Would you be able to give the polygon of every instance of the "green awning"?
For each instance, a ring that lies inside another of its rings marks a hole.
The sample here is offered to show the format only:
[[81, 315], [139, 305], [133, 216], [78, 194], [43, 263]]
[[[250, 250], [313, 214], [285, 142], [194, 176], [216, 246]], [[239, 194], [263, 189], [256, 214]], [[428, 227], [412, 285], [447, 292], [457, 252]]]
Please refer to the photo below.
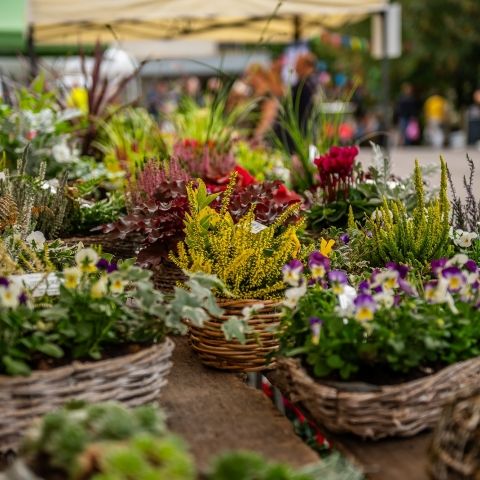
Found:
[[27, 0], [2, 0], [0, 3], [0, 53], [9, 53], [20, 52], [25, 49], [28, 28], [27, 21]]

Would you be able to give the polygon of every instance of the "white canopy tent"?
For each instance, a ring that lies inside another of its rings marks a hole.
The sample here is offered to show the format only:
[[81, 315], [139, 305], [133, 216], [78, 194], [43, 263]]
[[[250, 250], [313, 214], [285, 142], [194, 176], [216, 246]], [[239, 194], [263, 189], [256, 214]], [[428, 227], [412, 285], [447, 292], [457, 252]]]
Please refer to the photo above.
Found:
[[363, 19], [367, 15], [382, 12], [387, 8], [388, 0], [213, 0], [87, 0], [76, 1], [55, 0], [28, 0], [28, 23], [32, 28], [36, 44], [46, 44], [91, 43], [97, 40], [107, 43], [115, 40], [191, 38], [214, 40], [224, 42], [287, 42], [293, 39], [305, 38], [320, 33], [322, 27], [333, 28]]

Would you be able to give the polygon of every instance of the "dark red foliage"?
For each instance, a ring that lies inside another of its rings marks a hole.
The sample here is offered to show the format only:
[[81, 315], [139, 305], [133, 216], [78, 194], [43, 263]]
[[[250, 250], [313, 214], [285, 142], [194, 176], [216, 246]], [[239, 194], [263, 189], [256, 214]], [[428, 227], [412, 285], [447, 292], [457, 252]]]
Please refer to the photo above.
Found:
[[339, 192], [342, 192], [346, 198], [348, 191], [354, 180], [353, 176], [355, 163], [355, 159], [359, 152], [357, 146], [345, 147], [332, 146], [328, 152], [315, 159], [314, 162], [318, 169], [320, 186], [324, 191], [327, 201], [331, 202], [337, 200]]
[[230, 150], [226, 151], [222, 151], [213, 140], [203, 143], [190, 139], [184, 139], [176, 142], [173, 147], [173, 156], [178, 159], [184, 169], [193, 177], [201, 178], [207, 183], [212, 183], [216, 184], [217, 180], [228, 176], [235, 167], [235, 159], [233, 154]]
[[[288, 190], [285, 185], [278, 181], [268, 181], [261, 183], [251, 184], [245, 187], [237, 187], [234, 192], [231, 199], [229, 211], [235, 221], [237, 221], [255, 204], [255, 216], [257, 221], [263, 224], [268, 225], [272, 224], [285, 210], [290, 205], [301, 201], [301, 197], [294, 192]], [[296, 216], [292, 216], [289, 221], [294, 222], [299, 218]]]

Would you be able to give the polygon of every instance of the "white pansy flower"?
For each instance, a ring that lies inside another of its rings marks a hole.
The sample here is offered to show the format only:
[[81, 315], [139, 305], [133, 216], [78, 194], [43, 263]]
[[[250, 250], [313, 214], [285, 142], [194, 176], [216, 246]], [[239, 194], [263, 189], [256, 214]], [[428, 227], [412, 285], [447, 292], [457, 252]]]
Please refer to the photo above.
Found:
[[90, 290], [90, 296], [94, 299], [98, 299], [104, 297], [108, 290], [108, 281], [106, 276], [103, 276], [93, 284]]
[[285, 291], [285, 298], [282, 304], [289, 308], [294, 309], [301, 298], [306, 294], [307, 288], [305, 281], [303, 284], [298, 287], [290, 288]]
[[52, 147], [52, 154], [55, 160], [59, 163], [63, 164], [71, 162], [74, 158], [70, 149], [65, 140], [63, 140]]
[[10, 308], [14, 308], [18, 307], [19, 303], [19, 297], [21, 293], [21, 287], [15, 283], [11, 283], [8, 287], [0, 286], [0, 304], [5, 307]]
[[26, 241], [29, 245], [33, 245], [39, 249], [42, 249], [45, 243], [46, 239], [44, 235], [41, 231], [35, 231], [31, 233], [26, 237]]
[[94, 249], [90, 248], [85, 248], [80, 250], [76, 253], [75, 258], [77, 264], [83, 271], [88, 272], [92, 272], [96, 271], [96, 264], [98, 261], [98, 254]]

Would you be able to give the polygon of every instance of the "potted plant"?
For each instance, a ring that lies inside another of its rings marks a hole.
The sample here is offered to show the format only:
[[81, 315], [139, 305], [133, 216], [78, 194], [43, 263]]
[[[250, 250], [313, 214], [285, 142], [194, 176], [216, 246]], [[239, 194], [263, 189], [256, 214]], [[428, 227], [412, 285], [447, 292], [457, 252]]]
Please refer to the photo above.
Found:
[[75, 258], [77, 265], [65, 268], [60, 275], [59, 295], [38, 297], [31, 291], [4, 277], [0, 278], [0, 318], [2, 334], [0, 340], [0, 395], [3, 400], [1, 409], [0, 436], [2, 449], [14, 448], [20, 435], [33, 419], [72, 398], [94, 401], [114, 399], [129, 405], [139, 405], [157, 399], [171, 367], [170, 359], [174, 343], [166, 336], [172, 331], [184, 333], [186, 329], [180, 319], [185, 318], [196, 324], [201, 324], [205, 309], [191, 306], [214, 301], [209, 289], [217, 284], [215, 280], [197, 275], [187, 281], [188, 291], [178, 291], [169, 303], [160, 292], [155, 289], [150, 279], [151, 273], [133, 265], [131, 261], [116, 263], [107, 258], [100, 258], [94, 249], [88, 248], [77, 251]]
[[405, 265], [390, 263], [383, 269], [375, 270], [354, 288], [349, 286], [346, 272], [333, 270], [324, 258], [309, 258], [313, 280], [309, 289], [302, 274], [303, 265], [297, 267], [296, 285], [287, 290], [286, 297], [292, 299], [287, 305], [281, 328], [281, 353], [284, 357], [279, 360], [278, 383], [295, 399], [302, 402], [318, 422], [335, 432], [348, 432], [375, 439], [393, 435], [410, 436], [433, 426], [450, 395], [468, 384], [477, 383], [480, 373], [480, 309], [479, 270], [477, 264], [463, 255], [432, 261], [430, 272], [422, 281]]
[[[234, 174], [223, 196], [218, 212], [210, 207], [211, 197], [207, 195], [205, 186], [200, 179], [197, 187], [191, 184], [187, 187], [189, 206], [185, 219], [185, 240], [178, 244], [176, 253], [171, 253], [170, 258], [177, 266], [185, 271], [215, 274], [225, 286], [225, 291], [217, 291], [220, 307], [225, 311], [220, 317], [212, 316], [201, 329], [194, 325], [190, 327], [190, 336], [193, 348], [197, 351], [205, 364], [223, 369], [241, 371], [254, 371], [266, 368], [269, 362], [268, 355], [277, 349], [278, 343], [275, 334], [281, 309], [281, 298], [285, 288], [282, 279], [281, 265], [300, 254], [300, 244], [296, 234], [302, 222], [288, 224], [288, 220], [297, 213], [300, 207], [298, 203], [291, 205], [270, 225], [266, 226], [255, 221], [255, 205], [251, 206], [248, 211], [235, 222], [228, 211], [235, 182]], [[222, 328], [231, 316], [237, 317], [248, 311], [250, 317], [242, 332], [246, 343], [225, 339]]]

